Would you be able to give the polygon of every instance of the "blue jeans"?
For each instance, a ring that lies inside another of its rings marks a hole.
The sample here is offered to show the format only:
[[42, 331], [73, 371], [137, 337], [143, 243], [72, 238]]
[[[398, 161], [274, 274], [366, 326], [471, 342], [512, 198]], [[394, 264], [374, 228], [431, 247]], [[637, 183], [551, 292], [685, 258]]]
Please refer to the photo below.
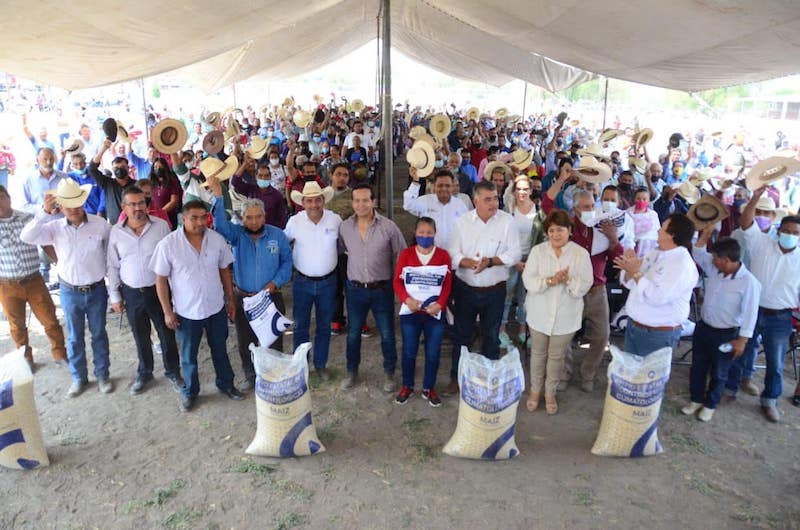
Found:
[[526, 324], [525, 300], [527, 292], [521, 277], [521, 273], [517, 271], [515, 267], [512, 267], [507, 282], [506, 295], [504, 303], [502, 318], [502, 323], [507, 323], [509, 318], [509, 312], [513, 300], [516, 300], [516, 320], [522, 327], [523, 332]]
[[480, 316], [480, 328], [482, 344], [480, 353], [490, 359], [499, 359], [499, 329], [502, 317], [506, 291], [505, 287], [500, 287], [490, 290], [482, 290], [472, 287], [455, 277], [455, 308], [454, 321], [456, 338], [452, 352], [451, 379], [457, 381], [461, 346], [466, 346], [470, 348], [472, 334], [476, 317]]
[[357, 286], [348, 280], [345, 287], [346, 291], [346, 302], [348, 318], [348, 330], [346, 350], [347, 368], [347, 373], [357, 373], [361, 358], [361, 330], [365, 323], [368, 312], [371, 309], [381, 336], [381, 345], [384, 361], [384, 372], [390, 375], [394, 374], [397, 362], [397, 354], [393, 319], [394, 309], [394, 297], [391, 282], [379, 288], [369, 289]]
[[198, 395], [200, 390], [197, 357], [203, 330], [207, 331], [206, 336], [216, 374], [216, 385], [220, 391], [230, 390], [233, 386], [234, 374], [228, 357], [226, 343], [228, 332], [227, 315], [224, 308], [217, 313], [203, 320], [193, 320], [178, 315], [179, 321], [179, 326], [176, 334], [180, 343], [181, 367], [184, 375], [185, 385], [182, 393], [188, 397], [194, 397]]
[[[738, 338], [738, 329], [728, 330], [719, 330], [711, 327], [702, 322], [698, 322], [693, 336], [692, 349], [692, 361], [690, 371], [690, 400], [695, 403], [703, 403], [706, 408], [714, 410], [719, 403], [723, 388], [726, 384], [730, 368], [734, 363], [732, 352], [724, 353], [719, 351], [719, 345]], [[706, 391], [706, 379], [710, 373], [710, 380]]]
[[440, 360], [440, 349], [445, 327], [444, 314], [441, 315], [441, 319], [437, 319], [423, 312], [419, 312], [408, 315], [400, 315], [400, 324], [403, 342], [402, 351], [402, 374], [403, 386], [414, 389], [416, 359], [420, 337], [423, 331], [425, 335], [425, 358], [423, 382], [423, 390], [429, 390], [434, 388]]
[[761, 406], [776, 406], [777, 400], [782, 394], [782, 377], [784, 361], [784, 356], [789, 346], [789, 340], [792, 329], [792, 315], [791, 310], [785, 310], [778, 314], [767, 314], [760, 308], [754, 335], [755, 338], [760, 334], [764, 345], [764, 351], [766, 363], [766, 370], [764, 380], [764, 389], [761, 395]]
[[315, 332], [313, 344], [313, 357], [314, 367], [318, 369], [325, 368], [328, 360], [331, 325], [336, 303], [336, 277], [335, 273], [320, 281], [315, 281], [295, 273], [292, 286], [294, 323], [293, 342], [295, 351], [302, 343], [310, 342], [310, 325], [312, 304], [315, 309]]
[[125, 305], [125, 311], [131, 328], [139, 359], [137, 374], [142, 377], [147, 378], [152, 376], [154, 369], [154, 361], [151, 340], [151, 321], [157, 332], [162, 347], [162, 359], [165, 377], [173, 379], [180, 375], [179, 362], [175, 332], [166, 326], [163, 311], [158, 299], [155, 286], [151, 286], [141, 289], [129, 287], [123, 284], [120, 289]]
[[674, 330], [654, 330], [635, 325], [630, 318], [626, 327], [624, 342], [624, 350], [629, 353], [641, 356], [646, 356], [662, 348], [668, 347], [674, 350], [679, 342], [681, 334], [681, 327]]
[[728, 376], [723, 393], [727, 395], [735, 396], [740, 388], [741, 381], [746, 379], [749, 380], [753, 378], [755, 374], [755, 362], [761, 342], [761, 337], [754, 331], [754, 336], [747, 341], [743, 354], [738, 358], [733, 361], [729, 371]]
[[69, 287], [62, 282], [60, 286], [60, 298], [67, 329], [67, 355], [69, 362], [71, 375], [74, 381], [87, 382], [88, 376], [85, 342], [85, 325], [88, 320], [94, 365], [94, 374], [97, 379], [107, 379], [109, 375], [109, 342], [106, 330], [107, 298], [107, 290], [105, 284], [101, 284], [85, 292]]

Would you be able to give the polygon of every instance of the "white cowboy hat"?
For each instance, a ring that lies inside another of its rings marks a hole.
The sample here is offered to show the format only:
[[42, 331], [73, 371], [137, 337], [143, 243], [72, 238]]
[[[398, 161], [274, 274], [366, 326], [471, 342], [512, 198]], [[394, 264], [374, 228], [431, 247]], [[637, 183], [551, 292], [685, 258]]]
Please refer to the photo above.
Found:
[[251, 146], [247, 150], [247, 151], [253, 159], [258, 160], [262, 158], [266, 152], [269, 144], [263, 139], [259, 136], [256, 136], [251, 139]]
[[689, 182], [698, 187], [701, 187], [703, 183], [713, 177], [713, 171], [709, 168], [699, 168], [688, 178]]
[[350, 102], [350, 107], [353, 112], [359, 113], [364, 110], [365, 106], [365, 105], [362, 100], [358, 99], [355, 99]]
[[334, 196], [334, 190], [330, 185], [322, 189], [316, 181], [305, 182], [302, 192], [295, 190], [291, 191], [291, 199], [296, 204], [302, 206], [302, 199], [305, 197], [313, 197], [322, 196], [327, 204]]
[[585, 181], [593, 183], [603, 183], [609, 181], [611, 178], [611, 169], [608, 165], [597, 160], [594, 156], [586, 155], [581, 158], [578, 168], [576, 170], [580, 177]]
[[708, 224], [715, 224], [720, 221], [726, 219], [729, 215], [727, 208], [721, 201], [711, 194], [705, 194], [695, 203], [689, 209], [687, 216], [694, 223], [696, 230], [703, 230]]
[[617, 129], [606, 129], [601, 132], [598, 139], [599, 143], [605, 143], [609, 142], [613, 140], [618, 136], [624, 133], [624, 131]]
[[672, 187], [676, 190], [678, 195], [685, 199], [688, 204], [693, 204], [697, 202], [700, 198], [700, 190], [690, 182], [684, 181], [685, 182], [673, 184]]
[[652, 139], [653, 135], [653, 131], [649, 127], [641, 130], [634, 134], [635, 146], [638, 148], [648, 143]]
[[418, 140], [421, 135], [426, 135], [427, 133], [424, 127], [418, 125], [413, 127], [412, 127], [409, 133], [408, 134], [409, 137], [415, 140]]
[[205, 117], [206, 122], [213, 127], [214, 127], [221, 121], [221, 117], [222, 117], [219, 112], [210, 112], [212, 113], [208, 113]]
[[533, 157], [533, 153], [524, 149], [516, 149], [512, 154], [510, 165], [522, 171], [526, 169], [531, 165]]
[[[235, 173], [239, 166], [237, 155], [231, 155], [224, 161], [212, 156], [206, 158], [200, 163], [199, 168], [202, 174], [207, 178], [212, 177], [216, 177], [220, 182], [228, 179]], [[202, 186], [208, 186], [205, 181]]]
[[80, 138], [75, 138], [70, 141], [70, 144], [66, 147], [65, 152], [66, 155], [76, 155], [82, 153], [85, 146], [84, 141]]
[[126, 129], [119, 120], [115, 120], [117, 124], [117, 140], [122, 141], [128, 143], [130, 142], [130, 138], [128, 133]]
[[577, 151], [578, 155], [583, 156], [591, 156], [599, 160], [606, 161], [610, 161], [610, 157], [602, 153], [602, 146], [596, 143], [591, 143], [585, 148], [580, 149]]
[[508, 113], [508, 109], [504, 107], [501, 107], [495, 111], [495, 117], [499, 119], [505, 118], [506, 117]]
[[480, 115], [480, 110], [476, 107], [472, 107], [467, 110], [466, 116], [468, 120], [478, 120]]
[[285, 98], [282, 103], [282, 106], [287, 107], [293, 106], [294, 100], [292, 96], [289, 96]]
[[314, 94], [313, 96], [313, 100], [318, 104], [319, 104], [323, 101], [323, 97], [322, 96], [318, 94]]
[[91, 184], [78, 185], [76, 181], [68, 177], [61, 180], [55, 190], [46, 190], [46, 194], [55, 196], [59, 205], [68, 208], [77, 208], [82, 206], [88, 198], [92, 188]]
[[233, 116], [234, 115], [229, 115], [225, 131], [224, 136], [226, 140], [231, 139], [237, 139], [242, 135], [241, 129], [239, 123]]
[[445, 114], [437, 114], [431, 118], [429, 125], [429, 129], [433, 137], [440, 139], [446, 138], [450, 134], [451, 128], [451, 119]]
[[431, 174], [435, 167], [436, 158], [433, 146], [425, 140], [417, 140], [408, 151], [406, 155], [406, 159], [410, 166], [416, 168], [418, 177], [422, 178]]
[[510, 167], [505, 163], [501, 161], [492, 161], [487, 164], [484, 169], [483, 176], [484, 180], [491, 180], [491, 176], [494, 171], [498, 168], [502, 170], [506, 178], [510, 176], [512, 172]]
[[642, 158], [638, 157], [629, 157], [628, 162], [629, 168], [636, 171], [641, 174], [645, 173], [647, 166], [647, 161]]
[[300, 128], [304, 128], [311, 122], [312, 118], [311, 114], [303, 110], [299, 110], [293, 114], [293, 120], [296, 126]]
[[159, 152], [167, 154], [177, 153], [181, 151], [186, 143], [188, 138], [188, 133], [184, 124], [180, 121], [175, 119], [167, 118], [157, 123], [153, 128], [150, 135], [151, 141], [155, 149]]
[[766, 211], [771, 212], [775, 212], [777, 208], [776, 204], [772, 198], [765, 195], [762, 195], [758, 200], [756, 204], [756, 210]]
[[800, 171], [800, 163], [797, 159], [784, 157], [770, 157], [757, 163], [749, 172], [746, 177], [746, 187], [750, 190], [754, 190], [771, 183], [782, 179]]

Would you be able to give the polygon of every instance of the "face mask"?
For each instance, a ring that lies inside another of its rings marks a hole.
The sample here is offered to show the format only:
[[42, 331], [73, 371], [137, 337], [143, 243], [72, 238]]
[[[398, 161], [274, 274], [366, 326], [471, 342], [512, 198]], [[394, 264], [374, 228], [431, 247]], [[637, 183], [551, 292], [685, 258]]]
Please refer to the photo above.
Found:
[[437, 159], [435, 162], [435, 166], [436, 168], [440, 168], [444, 166], [444, 161], [442, 160]]
[[479, 143], [472, 143], [472, 147], [476, 149], [480, 148], [481, 144]]
[[471, 159], [462, 159], [462, 166], [466, 166], [471, 164]]
[[374, 127], [375, 125], [375, 123], [371, 121], [369, 122], [367, 122], [368, 127]]
[[616, 210], [617, 208], [617, 203], [613, 201], [602, 201], [602, 208], [603, 212], [612, 212]]
[[263, 189], [267, 188], [271, 186], [271, 182], [270, 180], [262, 179], [256, 179], [256, 182], [259, 188]]
[[319, 142], [321, 141], [321, 137], [319, 136], [314, 136], [313, 139], [314, 142]]
[[128, 177], [128, 172], [127, 168], [124, 168], [118, 167], [113, 169], [113, 174], [116, 179], [122, 180]]
[[321, 149], [322, 153], [329, 153], [330, 149], [328, 147], [324, 147]]
[[278, 166], [280, 163], [280, 162], [279, 158], [270, 158], [269, 160], [269, 164], [274, 167]]
[[635, 204], [635, 208], [638, 210], [643, 210], [647, 209], [649, 205], [649, 201], [647, 200], [636, 200], [634, 204]]
[[594, 219], [596, 214], [594, 210], [590, 211], [581, 211], [580, 214], [580, 219], [583, 224], [587, 224]]
[[619, 189], [626, 192], [631, 190], [632, 189], [632, 185], [627, 183], [623, 183], [619, 184]]
[[416, 243], [421, 247], [426, 249], [432, 247], [434, 244], [434, 237], [428, 237], [416, 236]]
[[530, 195], [531, 200], [537, 201], [536, 200], [541, 200], [541, 191], [537, 189], [532, 189]]
[[785, 233], [781, 232], [779, 235], [779, 244], [782, 248], [787, 250], [791, 250], [797, 247], [799, 236]]
[[256, 230], [252, 230], [246, 227], [244, 227], [245, 232], [251, 235], [259, 235], [263, 233], [264, 229], [264, 227], [259, 228], [261, 229]]
[[762, 232], [766, 230], [771, 226], [772, 222], [770, 218], [765, 216], [754, 216], [754, 220]]

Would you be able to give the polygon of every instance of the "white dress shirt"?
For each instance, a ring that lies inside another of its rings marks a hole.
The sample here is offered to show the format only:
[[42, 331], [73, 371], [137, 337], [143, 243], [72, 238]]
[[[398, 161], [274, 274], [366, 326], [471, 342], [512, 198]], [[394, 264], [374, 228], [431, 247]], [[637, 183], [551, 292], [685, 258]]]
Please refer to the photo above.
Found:
[[219, 312], [224, 307], [224, 293], [220, 275], [220, 269], [226, 269], [233, 261], [233, 256], [224, 238], [218, 233], [210, 229], [205, 230], [200, 252], [188, 241], [182, 227], [160, 240], [150, 262], [150, 268], [159, 276], [168, 277], [171, 289], [173, 310], [182, 317], [193, 320], [203, 320]]
[[762, 286], [759, 306], [777, 310], [797, 308], [800, 296], [800, 248], [796, 248], [789, 252], [784, 254], [776, 241], [768, 234], [762, 233], [755, 222], [747, 229], [742, 231], [750, 259], [750, 270]]
[[426, 216], [432, 218], [436, 224], [436, 231], [434, 239], [435, 245], [446, 249], [457, 219], [469, 210], [464, 203], [456, 198], [451, 196], [446, 204], [442, 204], [436, 194], [419, 195], [420, 187], [419, 182], [412, 182], [408, 189], [403, 194], [403, 207], [407, 212], [419, 217]]
[[[521, 277], [527, 290], [525, 302], [528, 324], [532, 329], [550, 336], [563, 335], [577, 331], [581, 326], [584, 302], [583, 298], [591, 288], [594, 280], [593, 271], [589, 253], [581, 246], [571, 241], [564, 246], [560, 256], [556, 256], [551, 243], [546, 241], [532, 248]], [[566, 267], [569, 267], [568, 282], [552, 286], [547, 285], [547, 279]]]
[[155, 286], [156, 275], [150, 267], [150, 261], [158, 243], [170, 233], [169, 225], [162, 219], [152, 216], [148, 216], [150, 222], [144, 226], [141, 235], [136, 235], [135, 231], [127, 226], [128, 221], [116, 224], [111, 230], [109, 238], [107, 262], [108, 290], [111, 303], [121, 302], [120, 286], [121, 283], [133, 288], [141, 288]]
[[644, 274], [637, 283], [628, 273], [622, 273], [623, 283], [630, 291], [626, 305], [628, 315], [634, 320], [645, 325], [655, 327], [678, 327], [688, 318], [692, 292], [698, 281], [699, 275], [694, 261], [686, 248], [677, 247], [666, 251], [654, 249], [645, 256], [640, 271]]
[[284, 233], [293, 245], [292, 261], [295, 268], [304, 275], [314, 277], [325, 276], [336, 269], [338, 258], [338, 238], [339, 226], [342, 221], [340, 217], [332, 211], [324, 209], [322, 217], [318, 223], [314, 223], [309, 219], [306, 211], [302, 211], [289, 218]]
[[758, 307], [761, 290], [761, 285], [758, 281], [742, 263], [736, 272], [729, 276], [725, 276], [712, 264], [712, 256], [705, 248], [693, 247], [692, 254], [698, 264], [706, 275], [705, 284], [705, 294], [701, 312], [702, 320], [710, 326], [718, 329], [739, 328], [739, 336], [748, 338], [752, 337], [758, 315]]
[[106, 274], [106, 253], [111, 227], [105, 219], [87, 213], [84, 222], [77, 226], [70, 224], [66, 217], [55, 218], [40, 209], [32, 220], [20, 232], [20, 238], [27, 243], [40, 246], [53, 245], [58, 257], [58, 266], [59, 278], [74, 286], [86, 286], [102, 281]]
[[[477, 211], [473, 210], [459, 217], [450, 239], [448, 251], [452, 257], [453, 268], [456, 269], [456, 276], [470, 286], [481, 287], [493, 286], [508, 279], [509, 268], [519, 262], [522, 256], [519, 239], [510, 214], [499, 210], [485, 223], [477, 216]], [[473, 270], [459, 267], [461, 260], [465, 258], [479, 260], [485, 257], [498, 257], [504, 265], [496, 265], [487, 268], [477, 274]]]

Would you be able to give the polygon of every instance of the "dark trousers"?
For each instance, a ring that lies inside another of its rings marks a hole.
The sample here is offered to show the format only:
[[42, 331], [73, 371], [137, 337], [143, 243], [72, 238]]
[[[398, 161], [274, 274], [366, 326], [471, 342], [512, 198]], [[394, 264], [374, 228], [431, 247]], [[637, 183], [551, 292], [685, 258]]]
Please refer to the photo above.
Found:
[[155, 286], [141, 288], [133, 288], [122, 284], [121, 289], [122, 297], [125, 303], [125, 308], [136, 346], [139, 363], [137, 372], [139, 376], [146, 377], [152, 376], [154, 369], [154, 361], [151, 340], [151, 322], [155, 329], [161, 344], [163, 365], [165, 378], [175, 379], [180, 373], [180, 361], [176, 341], [175, 332], [166, 326], [163, 311], [158, 299]]
[[482, 290], [468, 285], [458, 278], [454, 278], [455, 282], [455, 340], [452, 353], [451, 380], [457, 380], [459, 359], [462, 346], [470, 347], [471, 338], [476, 317], [480, 316], [480, 329], [482, 342], [480, 353], [490, 359], [499, 359], [499, 328], [501, 323], [506, 291], [505, 285], [491, 290]]
[[[707, 409], [715, 409], [719, 403], [722, 392], [726, 384], [729, 371], [734, 361], [732, 356], [733, 352], [724, 353], [719, 350], [719, 346], [738, 337], [738, 329], [721, 330], [710, 326], [701, 321], [697, 324], [693, 337], [692, 348], [692, 362], [690, 370], [690, 400], [695, 403], [702, 403]], [[710, 379], [706, 388], [706, 379]]]
[[[236, 331], [239, 355], [241, 360], [243, 373], [246, 378], [251, 379], [255, 379], [255, 370], [249, 348], [249, 344], [258, 344], [258, 340], [249, 323], [243, 307], [243, 296], [236, 292], [235, 296], [236, 304], [235, 327]], [[276, 307], [282, 314], [286, 315], [285, 304], [281, 292], [277, 291], [270, 295]], [[281, 334], [270, 348], [283, 351], [283, 335]]]
[[361, 330], [366, 320], [368, 312], [372, 310], [381, 338], [381, 347], [384, 359], [384, 372], [390, 375], [394, 374], [397, 362], [397, 353], [394, 326], [394, 294], [390, 281], [381, 287], [373, 289], [364, 288], [348, 281], [346, 285], [347, 301], [347, 306], [349, 321], [346, 349], [347, 373], [358, 373], [361, 357]]
[[336, 271], [336, 288], [334, 312], [332, 321], [341, 325], [344, 326], [346, 322], [345, 313], [345, 303], [344, 299], [345, 287], [345, 283], [347, 279], [347, 254], [339, 254]]

